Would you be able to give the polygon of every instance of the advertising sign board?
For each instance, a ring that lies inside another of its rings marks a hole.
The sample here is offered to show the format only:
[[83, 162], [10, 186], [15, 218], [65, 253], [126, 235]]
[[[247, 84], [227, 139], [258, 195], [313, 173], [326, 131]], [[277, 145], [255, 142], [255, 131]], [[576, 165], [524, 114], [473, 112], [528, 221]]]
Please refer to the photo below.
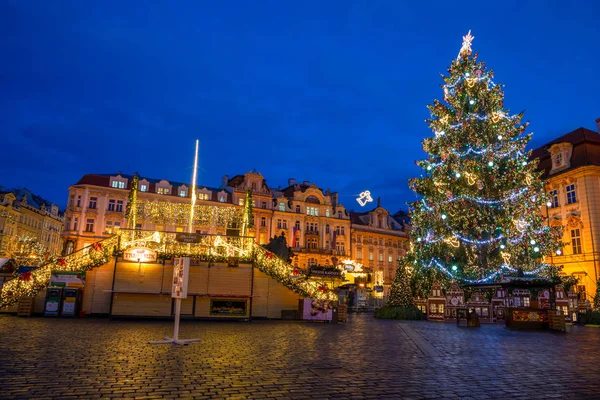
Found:
[[183, 257], [181, 258], [175, 258], [174, 263], [173, 273], [172, 294], [172, 298], [184, 299], [187, 298], [188, 281], [190, 261], [189, 257]]

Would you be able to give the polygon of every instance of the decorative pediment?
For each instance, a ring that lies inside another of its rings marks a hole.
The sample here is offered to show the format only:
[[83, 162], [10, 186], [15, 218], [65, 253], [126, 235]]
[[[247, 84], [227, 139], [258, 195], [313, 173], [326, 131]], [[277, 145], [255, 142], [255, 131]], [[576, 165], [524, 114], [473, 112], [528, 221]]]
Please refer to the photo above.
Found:
[[573, 214], [572, 214], [567, 217], [567, 227], [570, 228], [574, 229], [579, 228], [583, 228], [583, 223], [581, 220], [580, 216]]
[[550, 171], [550, 175], [566, 169], [570, 167], [573, 145], [567, 142], [555, 144], [548, 149], [548, 151], [551, 155], [552, 164], [552, 168]]

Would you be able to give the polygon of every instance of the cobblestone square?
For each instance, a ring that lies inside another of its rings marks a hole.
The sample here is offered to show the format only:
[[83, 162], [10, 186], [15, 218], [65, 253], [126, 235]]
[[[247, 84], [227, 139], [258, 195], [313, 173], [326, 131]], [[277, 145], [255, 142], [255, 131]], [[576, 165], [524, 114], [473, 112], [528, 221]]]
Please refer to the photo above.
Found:
[[538, 331], [511, 331], [500, 325], [485, 325], [480, 328], [458, 328], [454, 325], [421, 321], [410, 322], [377, 320], [368, 314], [350, 315], [348, 324], [309, 323], [289, 321], [218, 322], [182, 321], [180, 337], [201, 338], [200, 342], [188, 346], [150, 345], [148, 341], [161, 339], [172, 334], [172, 322], [140, 320], [21, 318], [0, 315], [0, 375], [1, 399], [48, 398], [73, 399], [115, 398], [161, 399], [182, 398], [208, 399], [213, 398], [349, 399], [524, 398], [556, 398], [591, 399], [600, 397], [600, 329], [573, 326], [565, 333]]

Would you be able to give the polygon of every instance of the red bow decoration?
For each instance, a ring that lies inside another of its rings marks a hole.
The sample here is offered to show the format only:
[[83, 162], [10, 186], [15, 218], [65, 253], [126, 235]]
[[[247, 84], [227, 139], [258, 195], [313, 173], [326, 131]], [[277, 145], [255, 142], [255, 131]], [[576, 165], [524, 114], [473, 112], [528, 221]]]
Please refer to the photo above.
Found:
[[270, 252], [266, 252], [266, 258], [271, 259], [273, 259], [274, 254]]
[[29, 282], [31, 279], [32, 273], [30, 272], [25, 272], [21, 274], [22, 281], [23, 280]]
[[323, 293], [326, 293], [328, 291], [328, 287], [326, 286], [319, 286], [318, 290]]
[[100, 243], [94, 243], [93, 245], [93, 249], [97, 251], [100, 251], [102, 248], [102, 244]]
[[300, 269], [298, 268], [294, 268], [293, 270], [293, 274], [294, 276], [298, 276], [300, 273]]
[[62, 266], [66, 266], [67, 264], [66, 260], [64, 258], [60, 258], [59, 260], [58, 258], [58, 261], [61, 267]]

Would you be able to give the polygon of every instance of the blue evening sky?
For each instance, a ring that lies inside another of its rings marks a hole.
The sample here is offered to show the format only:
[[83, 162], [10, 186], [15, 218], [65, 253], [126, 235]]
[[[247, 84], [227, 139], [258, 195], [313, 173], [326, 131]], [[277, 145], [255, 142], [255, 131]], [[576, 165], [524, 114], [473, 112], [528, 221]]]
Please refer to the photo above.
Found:
[[440, 73], [444, 73], [461, 46], [462, 37], [471, 28], [481, 59], [496, 72], [496, 80], [506, 85], [505, 105], [515, 113], [525, 109], [535, 147], [581, 126], [596, 130], [595, 118], [600, 117], [600, 1], [494, 1], [490, 2], [410, 1], [134, 1], [41, 1], [5, 0], [0, 2], [0, 125], [1, 141], [0, 186], [26, 187], [64, 207], [69, 187], [85, 173], [138, 172], [143, 176], [190, 182], [195, 138], [201, 141], [199, 184], [218, 186], [223, 174], [242, 174], [256, 167], [272, 186], [285, 185], [290, 177], [340, 192], [340, 200], [349, 208], [359, 209], [353, 195], [369, 189], [393, 213], [415, 198], [406, 181], [420, 172], [413, 162], [424, 157], [420, 141], [432, 134], [423, 120], [429, 116], [425, 105], [442, 96]]

